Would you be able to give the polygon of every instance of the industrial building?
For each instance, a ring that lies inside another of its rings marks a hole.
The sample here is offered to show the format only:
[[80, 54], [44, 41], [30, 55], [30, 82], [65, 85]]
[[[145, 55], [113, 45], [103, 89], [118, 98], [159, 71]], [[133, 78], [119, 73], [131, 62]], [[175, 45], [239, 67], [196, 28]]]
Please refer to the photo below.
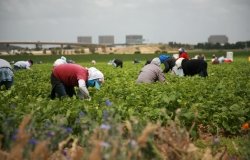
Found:
[[126, 35], [126, 44], [142, 44], [143, 40], [143, 36], [141, 35]]
[[228, 43], [228, 37], [225, 35], [210, 35], [208, 39], [208, 43], [215, 44], [217, 43], [224, 44]]
[[104, 36], [99, 36], [98, 39], [99, 44], [109, 45], [113, 45], [114, 43], [114, 36], [110, 35], [102, 35]]
[[90, 36], [80, 36], [78, 37], [77, 38], [77, 42], [83, 44], [92, 44], [92, 37]]

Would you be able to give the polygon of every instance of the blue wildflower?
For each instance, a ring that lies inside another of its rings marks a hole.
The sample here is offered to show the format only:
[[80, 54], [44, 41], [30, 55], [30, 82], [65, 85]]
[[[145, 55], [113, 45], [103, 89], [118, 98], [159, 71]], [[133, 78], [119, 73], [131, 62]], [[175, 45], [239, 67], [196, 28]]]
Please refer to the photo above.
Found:
[[113, 103], [109, 100], [106, 100], [105, 102], [106, 106], [111, 106], [112, 104]]
[[48, 138], [49, 137], [52, 137], [56, 134], [54, 132], [50, 131], [47, 133]]
[[100, 127], [101, 129], [108, 130], [112, 127], [111, 126], [107, 124], [102, 124]]
[[70, 127], [65, 127], [65, 130], [67, 134], [69, 134], [73, 132], [72, 128]]
[[37, 144], [37, 140], [36, 139], [32, 137], [28, 142], [29, 144], [36, 145]]

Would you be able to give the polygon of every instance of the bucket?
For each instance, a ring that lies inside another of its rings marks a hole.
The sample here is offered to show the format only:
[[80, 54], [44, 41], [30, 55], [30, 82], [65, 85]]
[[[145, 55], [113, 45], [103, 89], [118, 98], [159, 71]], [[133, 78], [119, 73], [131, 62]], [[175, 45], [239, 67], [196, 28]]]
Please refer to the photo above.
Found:
[[227, 52], [226, 57], [228, 59], [232, 61], [233, 61], [233, 52]]

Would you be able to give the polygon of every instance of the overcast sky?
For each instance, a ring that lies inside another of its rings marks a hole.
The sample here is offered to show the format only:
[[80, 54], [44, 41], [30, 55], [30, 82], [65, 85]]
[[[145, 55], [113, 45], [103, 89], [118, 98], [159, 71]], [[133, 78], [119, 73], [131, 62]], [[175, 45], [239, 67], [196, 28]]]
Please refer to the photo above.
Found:
[[195, 44], [198, 42], [207, 42], [209, 35], [227, 35], [230, 43], [234, 43], [238, 41], [243, 41], [250, 40], [250, 0], [0, 0], [0, 41], [54, 41], [77, 42], [77, 36], [92, 36], [93, 43], [98, 43], [98, 35], [115, 35], [115, 43], [125, 43], [125, 35], [138, 34], [143, 36], [145, 43], [159, 43], [157, 42], [167, 43], [170, 41]]

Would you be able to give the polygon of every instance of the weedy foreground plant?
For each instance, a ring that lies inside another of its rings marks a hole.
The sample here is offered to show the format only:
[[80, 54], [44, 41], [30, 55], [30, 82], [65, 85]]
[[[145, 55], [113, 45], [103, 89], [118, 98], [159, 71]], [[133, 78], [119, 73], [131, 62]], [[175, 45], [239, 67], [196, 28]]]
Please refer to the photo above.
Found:
[[[159, 124], [154, 124], [148, 123], [141, 131], [137, 133], [138, 127], [141, 127], [139, 123], [136, 119], [119, 124], [114, 123], [111, 125], [108, 124], [95, 128], [91, 134], [87, 135], [87, 141], [85, 145], [78, 140], [80, 139], [69, 134], [65, 139], [58, 143], [56, 148], [52, 149], [52, 143], [54, 143], [51, 138], [39, 140], [35, 143], [30, 143], [29, 139], [31, 138], [34, 131], [31, 130], [32, 126], [30, 126], [31, 116], [25, 116], [18, 129], [18, 132], [9, 151], [4, 150], [0, 150], [0, 160], [17, 160], [28, 159], [35, 160], [39, 159], [56, 160], [69, 160], [67, 159], [78, 160], [86, 159], [90, 160], [114, 159], [184, 159], [226, 159], [230, 158], [225, 149], [222, 151], [219, 150], [212, 154], [212, 148], [207, 148], [203, 150], [198, 149], [192, 142], [190, 138], [189, 132], [182, 128], [180, 126], [178, 119], [174, 121], [168, 121], [168, 125], [162, 126]], [[218, 144], [214, 144], [213, 147]]]

